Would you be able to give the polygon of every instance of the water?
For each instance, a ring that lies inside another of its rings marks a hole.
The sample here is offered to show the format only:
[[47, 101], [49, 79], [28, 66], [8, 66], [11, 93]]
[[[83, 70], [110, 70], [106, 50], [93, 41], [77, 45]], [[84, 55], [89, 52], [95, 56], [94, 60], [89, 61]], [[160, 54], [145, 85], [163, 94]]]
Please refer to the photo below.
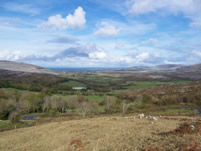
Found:
[[96, 71], [111, 70], [116, 70], [120, 68], [48, 68], [48, 69], [59, 72], [85, 72]]
[[24, 116], [23, 119], [24, 120], [36, 120], [37, 117], [39, 117], [39, 115], [26, 115], [28, 116]]
[[201, 115], [201, 108], [199, 109], [197, 109], [199, 115]]
[[196, 110], [199, 112], [195, 115], [201, 115], [201, 108], [193, 107], [184, 106], [181, 108], [185, 109]]

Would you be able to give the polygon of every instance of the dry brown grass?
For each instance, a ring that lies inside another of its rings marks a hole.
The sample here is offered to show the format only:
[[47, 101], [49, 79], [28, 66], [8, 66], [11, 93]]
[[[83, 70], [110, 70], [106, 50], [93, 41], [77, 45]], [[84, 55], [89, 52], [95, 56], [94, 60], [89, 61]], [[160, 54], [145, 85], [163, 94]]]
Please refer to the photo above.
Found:
[[[136, 151], [146, 150], [153, 151], [157, 150], [164, 151], [180, 151], [184, 146], [192, 143], [193, 142], [201, 142], [201, 134], [188, 134], [181, 136], [176, 135], [167, 133], [174, 130], [183, 122], [179, 120], [174, 120], [160, 119], [152, 124], [150, 120], [144, 119], [135, 119], [131, 116], [127, 118], [121, 117], [115, 116], [117, 117], [103, 117], [79, 120], [66, 121], [62, 122], [55, 122], [47, 124], [26, 128], [9, 131], [1, 132], [0, 135], [0, 150], [5, 151], [76, 151]], [[161, 133], [165, 133], [168, 135], [161, 135]], [[190, 145], [195, 148], [196, 145]], [[189, 146], [185, 147], [189, 149]]]
[[172, 132], [170, 133], [178, 135], [192, 134], [194, 133], [201, 134], [201, 123], [199, 122], [191, 123], [193, 122], [189, 123], [185, 122], [186, 123], [183, 123], [176, 129]]

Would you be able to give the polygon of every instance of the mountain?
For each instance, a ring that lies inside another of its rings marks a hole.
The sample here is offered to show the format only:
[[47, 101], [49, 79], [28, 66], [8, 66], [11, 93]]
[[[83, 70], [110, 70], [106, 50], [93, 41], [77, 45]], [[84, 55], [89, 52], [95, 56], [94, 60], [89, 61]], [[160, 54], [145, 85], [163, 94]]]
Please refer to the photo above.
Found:
[[159, 65], [152, 67], [144, 66], [140, 66], [130, 67], [123, 70], [128, 71], [132, 71], [145, 72], [149, 72], [160, 71], [171, 72], [175, 71], [180, 68], [185, 67], [184, 65], [170, 64], [162, 64], [164, 65]]
[[143, 72], [144, 71], [149, 71], [150, 69], [150, 67], [144, 66], [137, 66], [135, 67], [131, 67], [123, 70], [135, 71], [139, 71]]
[[41, 67], [34, 65], [17, 62], [9, 61], [0, 61], [0, 69], [3, 73], [4, 70], [4, 72], [8, 71], [6, 72], [10, 71], [17, 72], [32, 73], [47, 74], [57, 74], [49, 70], [42, 67]]
[[22, 63], [9, 61], [0, 61], [0, 89], [1, 87], [6, 88], [13, 88], [25, 90], [36, 91], [42, 91], [43, 89], [54, 88], [55, 88], [57, 84], [65, 80], [63, 77], [59, 76], [59, 74], [50, 70], [37, 66], [29, 64]]
[[[139, 66], [127, 68], [123, 70], [120, 71], [125, 72], [127, 72], [126, 71], [135, 73], [135, 75], [136, 77], [138, 73], [138, 77], [143, 77], [144, 74], [144, 78], [143, 79], [151, 80], [151, 79], [170, 80], [201, 80], [201, 64], [191, 65], [170, 64], [164, 64], [162, 65], [158, 65], [153, 67], [149, 67]], [[142, 74], [143, 72], [143, 76]]]
[[162, 65], [159, 65], [151, 68], [151, 70], [158, 71], [171, 71], [171, 72], [175, 71], [180, 68], [185, 67], [184, 65], [174, 64], [166, 64]]
[[182, 72], [190, 72], [197, 73], [201, 73], [201, 64], [197, 64], [193, 65], [190, 65], [181, 67], [177, 69], [177, 71]]

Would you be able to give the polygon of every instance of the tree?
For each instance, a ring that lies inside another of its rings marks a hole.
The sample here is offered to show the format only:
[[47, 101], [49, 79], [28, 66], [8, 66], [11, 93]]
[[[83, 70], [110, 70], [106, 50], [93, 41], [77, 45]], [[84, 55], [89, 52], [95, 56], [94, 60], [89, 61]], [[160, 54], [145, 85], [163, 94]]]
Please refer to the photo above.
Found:
[[9, 116], [11, 112], [15, 111], [16, 109], [16, 104], [15, 100], [10, 99], [6, 100], [2, 99], [0, 101], [0, 119], [8, 119]]
[[49, 96], [47, 96], [44, 98], [44, 102], [42, 106], [42, 110], [43, 112], [47, 111], [48, 112], [50, 110], [51, 106], [50, 101], [51, 101]]
[[20, 121], [21, 117], [21, 116], [20, 112], [14, 111], [15, 112], [11, 112], [10, 116], [9, 114], [9, 119], [11, 123], [16, 123]]
[[42, 95], [38, 94], [31, 94], [26, 98], [27, 102], [28, 100], [31, 105], [31, 111], [33, 112], [37, 112], [42, 111], [42, 105], [44, 101], [44, 99]]
[[109, 113], [113, 112], [112, 111], [113, 106], [114, 108], [115, 102], [115, 98], [110, 96], [108, 96], [104, 97], [103, 105], [104, 103], [105, 106], [105, 111]]
[[126, 113], [130, 106], [130, 103], [126, 100], [124, 99], [122, 102], [121, 107], [122, 113], [125, 114], [126, 114]]
[[92, 113], [96, 113], [98, 110], [98, 103], [92, 102], [88, 102], [90, 101], [86, 98], [82, 96], [78, 96], [78, 104], [79, 102], [78, 106], [78, 110], [82, 115], [84, 117], [88, 114]]
[[79, 106], [79, 109], [78, 109], [84, 118], [86, 115], [87, 114], [91, 112], [91, 106], [89, 102], [81, 102]]

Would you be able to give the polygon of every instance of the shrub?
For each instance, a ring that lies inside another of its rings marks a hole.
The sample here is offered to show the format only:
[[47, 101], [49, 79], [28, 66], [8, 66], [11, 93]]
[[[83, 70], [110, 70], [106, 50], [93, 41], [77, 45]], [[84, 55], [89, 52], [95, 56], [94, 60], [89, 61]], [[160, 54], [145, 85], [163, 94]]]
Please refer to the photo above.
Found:
[[144, 94], [146, 95], [143, 95], [143, 102], [146, 103], [150, 103], [152, 100], [152, 96], [148, 95]]
[[0, 119], [8, 119], [9, 116], [11, 112], [15, 111], [16, 109], [16, 102], [14, 100], [10, 99], [8, 100], [0, 100]]
[[16, 123], [20, 121], [21, 115], [19, 112], [15, 111], [13, 112], [9, 115], [9, 119], [11, 123]]
[[49, 110], [50, 117], [51, 116], [54, 117], [52, 116], [57, 116], [58, 112], [56, 109], [53, 109]]
[[113, 112], [113, 108], [116, 103], [115, 101], [116, 101], [114, 97], [109, 96], [105, 96], [107, 97], [104, 97], [104, 101], [102, 102], [105, 107], [106, 114], [107, 113], [112, 113]]

